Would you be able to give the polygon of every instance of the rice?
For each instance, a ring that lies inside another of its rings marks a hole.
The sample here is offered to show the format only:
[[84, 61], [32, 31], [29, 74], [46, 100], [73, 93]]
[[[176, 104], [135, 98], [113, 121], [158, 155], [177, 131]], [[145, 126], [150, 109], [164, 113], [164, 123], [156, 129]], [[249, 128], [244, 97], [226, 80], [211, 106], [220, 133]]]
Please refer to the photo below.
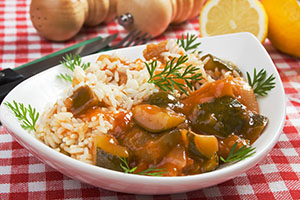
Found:
[[[66, 94], [59, 99], [54, 106], [52, 105], [48, 106], [40, 118], [36, 126], [36, 137], [50, 147], [71, 157], [91, 164], [95, 164], [95, 156], [94, 137], [99, 134], [106, 134], [114, 128], [112, 115], [128, 111], [134, 106], [140, 103], [159, 91], [158, 87], [151, 83], [147, 83], [150, 77], [143, 61], [139, 60], [132, 62], [115, 53], [111, 56], [103, 56], [95, 63], [85, 70], [75, 66], [73, 84], [67, 90]], [[75, 90], [84, 85], [88, 85], [99, 101], [104, 102], [106, 106], [101, 108], [100, 112], [91, 117], [84, 120], [77, 118], [70, 112], [67, 109], [64, 102]], [[200, 88], [203, 83], [213, 81], [210, 75], [205, 72], [204, 64], [207, 60], [202, 62], [197, 52], [188, 55], [188, 59], [187, 63], [200, 68], [197, 72], [202, 74], [202, 80], [193, 84], [195, 89]], [[166, 43], [165, 50], [161, 54], [166, 60], [186, 54], [183, 48], [179, 47], [175, 40], [170, 40]], [[184, 95], [179, 91], [175, 91], [174, 95], [180, 96]]]

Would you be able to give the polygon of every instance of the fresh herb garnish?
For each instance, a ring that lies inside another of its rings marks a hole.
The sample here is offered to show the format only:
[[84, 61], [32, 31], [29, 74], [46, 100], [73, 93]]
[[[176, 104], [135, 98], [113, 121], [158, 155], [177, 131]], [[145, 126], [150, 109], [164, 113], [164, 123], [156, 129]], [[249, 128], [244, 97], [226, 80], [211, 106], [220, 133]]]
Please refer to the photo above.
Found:
[[[67, 54], [66, 57], [63, 57], [63, 61], [61, 61], [61, 65], [62, 64], [67, 68], [72, 71], [74, 71], [76, 65], [80, 67], [84, 70], [86, 70], [90, 65], [90, 63], [83, 63], [81, 57], [78, 55], [77, 54], [73, 55], [71, 54]], [[65, 73], [65, 74], [60, 73], [57, 77], [65, 80], [68, 81], [72, 82], [73, 78], [72, 79], [71, 75]]]
[[221, 161], [225, 162], [223, 163], [235, 162], [243, 160], [251, 156], [256, 153], [255, 151], [255, 147], [249, 147], [245, 145], [240, 148], [236, 151], [237, 145], [238, 143], [236, 142], [232, 147], [230, 150], [228, 157], [225, 160], [221, 155], [220, 157]]
[[183, 55], [185, 56], [180, 56], [176, 62], [176, 59], [178, 58], [174, 58], [166, 63], [165, 67], [161, 73], [155, 74], [155, 71], [157, 67], [157, 61], [155, 60], [149, 63], [145, 63], [150, 76], [148, 83], [152, 83], [158, 86], [161, 90], [166, 91], [170, 91], [174, 92], [175, 86], [182, 92], [187, 95], [189, 95], [188, 94], [185, 88], [185, 84], [177, 81], [181, 80], [185, 80], [184, 81], [188, 87], [192, 90], [192, 82], [195, 81], [201, 80], [201, 73], [196, 73], [196, 71], [200, 69], [191, 65], [187, 66], [181, 74], [179, 71], [185, 67], [183, 64], [188, 60], [187, 55]]
[[[31, 130], [36, 131], [35, 129], [35, 125], [37, 121], [39, 116], [39, 112], [36, 112], [36, 109], [31, 107], [31, 106], [29, 103], [28, 108], [25, 107], [23, 103], [18, 103], [15, 101], [13, 101], [13, 104], [6, 102], [3, 104], [5, 105], [13, 111], [18, 120], [19, 120], [22, 122], [21, 127], [26, 130], [28, 129]], [[29, 120], [28, 118], [29, 115]]]
[[[140, 172], [134, 174], [142, 175], [153, 176], [162, 176], [162, 174], [166, 173], [166, 172], [162, 170], [164, 169], [152, 168], [153, 167], [149, 168]], [[121, 163], [121, 167], [124, 171], [124, 173], [128, 173], [133, 174], [137, 168], [137, 167], [130, 168], [126, 158], [121, 158], [120, 156], [120, 160], [124, 163]]]
[[177, 44], [181, 47], [186, 51], [192, 50], [196, 50], [197, 48], [201, 43], [199, 42], [200, 43], [195, 43], [195, 41], [197, 38], [197, 36], [193, 34], [189, 35], [189, 34], [188, 32], [185, 40], [183, 33], [180, 39], [177, 39]]
[[267, 73], [265, 69], [261, 69], [257, 74], [256, 72], [256, 68], [254, 68], [254, 70], [253, 81], [251, 78], [249, 73], [247, 71], [247, 77], [249, 85], [253, 88], [254, 93], [257, 95], [263, 96], [267, 95], [268, 92], [275, 87], [275, 78], [272, 73], [267, 79]]
[[80, 66], [83, 70], [87, 69], [90, 65], [90, 63], [82, 63], [82, 61], [81, 57], [77, 54], [73, 55], [71, 54], [67, 54], [66, 57], [63, 57], [64, 60], [61, 63], [66, 67], [72, 71], [74, 71], [75, 67], [76, 66]]
[[73, 80], [72, 76], [68, 74], [64, 73], [66, 74], [62, 74], [62, 73], [56, 76], [59, 77], [57, 78], [63, 79], [67, 81], [72, 82]]

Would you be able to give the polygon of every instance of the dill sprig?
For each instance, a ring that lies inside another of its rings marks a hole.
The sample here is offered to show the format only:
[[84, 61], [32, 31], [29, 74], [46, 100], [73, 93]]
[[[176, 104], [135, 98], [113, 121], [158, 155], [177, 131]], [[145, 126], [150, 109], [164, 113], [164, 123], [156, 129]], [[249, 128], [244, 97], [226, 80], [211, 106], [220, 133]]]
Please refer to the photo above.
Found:
[[251, 78], [249, 73], [247, 71], [247, 77], [249, 85], [253, 88], [254, 93], [257, 95], [263, 96], [267, 95], [268, 92], [275, 87], [275, 78], [273, 75], [273, 74], [268, 77], [267, 78], [267, 73], [265, 69], [261, 69], [257, 74], [256, 69], [255, 67], [254, 70], [253, 81]]
[[[166, 63], [165, 67], [161, 73], [155, 74], [155, 70], [156, 70], [158, 64], [156, 60], [153, 61], [149, 63], [145, 63], [147, 69], [150, 76], [148, 83], [152, 83], [158, 86], [161, 90], [165, 91], [169, 91], [173, 92], [175, 88], [175, 86], [182, 92], [187, 95], [189, 95], [188, 94], [185, 88], [185, 84], [192, 90], [192, 82], [195, 81], [201, 80], [201, 73], [195, 73], [200, 69], [196, 67], [191, 65], [187, 66], [181, 74], [179, 71], [185, 67], [183, 64], [187, 62], [188, 58], [187, 55], [183, 55], [185, 56], [180, 56], [178, 59], [174, 58]], [[179, 80], [184, 80], [184, 84], [177, 81]]]
[[63, 79], [69, 82], [72, 82], [73, 80], [72, 76], [68, 74], [64, 73], [66, 74], [62, 74], [62, 73], [58, 75], [57, 74], [57, 78]]
[[90, 63], [83, 63], [81, 57], [77, 54], [73, 55], [71, 54], [67, 54], [66, 57], [63, 57], [63, 61], [60, 63], [62, 64], [66, 67], [72, 71], [74, 71], [75, 67], [75, 66], [79, 66], [80, 67], [84, 70], [88, 68], [90, 65]]
[[137, 173], [134, 173], [137, 168], [137, 167], [130, 168], [129, 164], [128, 163], [126, 158], [121, 158], [120, 156], [120, 159], [122, 162], [120, 166], [121, 166], [121, 167], [124, 171], [124, 173], [136, 174], [140, 175], [155, 176], [163, 176], [161, 175], [167, 172], [163, 171], [163, 169], [153, 168], [152, 167]]
[[[39, 116], [39, 111], [38, 113], [34, 107], [33, 109], [29, 103], [28, 108], [25, 107], [23, 103], [18, 103], [15, 101], [13, 101], [13, 104], [6, 102], [3, 104], [5, 105], [13, 111], [18, 120], [22, 122], [21, 127], [26, 130], [28, 129], [31, 130], [36, 131], [35, 126]], [[29, 119], [28, 117], [29, 115]]]
[[236, 151], [237, 145], [238, 143], [236, 142], [232, 147], [230, 150], [228, 157], [225, 160], [221, 155], [220, 158], [224, 163], [233, 162], [235, 162], [243, 160], [255, 154], [255, 147], [249, 147], [246, 145], [243, 146]]
[[[66, 57], [63, 57], [63, 61], [61, 61], [61, 64], [73, 72], [75, 68], [75, 66], [79, 66], [80, 67], [84, 70], [86, 70], [90, 65], [90, 63], [83, 63], [81, 57], [79, 55], [75, 54], [76, 55], [68, 54], [67, 53]], [[65, 80], [68, 81], [72, 82], [73, 81], [73, 77], [67, 73], [63, 74], [62, 73], [57, 76], [57, 77]]]
[[[181, 47], [186, 51], [192, 50], [196, 50], [201, 43], [199, 42], [200, 43], [195, 43], [195, 41], [197, 38], [197, 36], [193, 34], [189, 35], [189, 34], [188, 32], [186, 37], [185, 39], [183, 33], [181, 37], [182, 38], [177, 39], [177, 44]], [[198, 53], [200, 53], [199, 51]]]

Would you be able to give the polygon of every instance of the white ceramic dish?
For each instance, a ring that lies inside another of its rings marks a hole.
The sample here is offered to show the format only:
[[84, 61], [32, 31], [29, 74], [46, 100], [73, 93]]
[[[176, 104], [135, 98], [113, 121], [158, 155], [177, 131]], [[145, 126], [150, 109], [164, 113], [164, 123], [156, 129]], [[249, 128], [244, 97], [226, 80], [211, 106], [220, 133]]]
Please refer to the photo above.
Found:
[[[253, 35], [246, 33], [240, 33], [221, 36], [202, 38], [199, 39], [202, 43], [199, 48], [205, 53], [210, 53], [220, 58], [232, 61], [240, 67], [241, 71], [245, 74], [246, 71], [253, 73], [254, 66], [258, 69], [265, 68], [268, 74], [274, 74], [276, 82], [276, 87], [271, 91], [267, 97], [258, 99], [261, 113], [269, 118], [269, 123], [263, 134], [254, 144], [256, 148], [256, 153], [251, 157], [237, 163], [223, 167], [214, 171], [197, 175], [178, 177], [153, 177], [127, 174], [106, 169], [84, 163], [57, 152], [44, 144], [30, 135], [22, 129], [19, 122], [11, 111], [2, 103], [0, 110], [0, 119], [3, 124], [10, 132], [15, 139], [33, 154], [45, 163], [49, 165], [68, 176], [90, 184], [96, 186], [110, 190], [129, 193], [144, 194], [164, 194], [184, 192], [199, 189], [217, 184], [238, 176], [256, 164], [268, 154], [277, 141], [284, 125], [285, 117], [285, 100], [283, 86], [274, 64], [266, 51], [259, 41]], [[57, 66], [41, 73], [23, 82], [11, 91], [6, 97], [3, 102], [12, 102], [14, 99], [18, 102], [23, 102], [25, 105], [30, 104], [42, 114], [44, 106], [48, 103], [54, 103], [59, 95], [62, 93], [64, 88], [62, 83], [55, 76], [64, 70], [62, 66]], [[142, 46], [117, 50], [120, 54], [133, 59], [142, 56], [142, 50], [146, 47]], [[84, 58], [85, 61], [95, 62], [99, 54], [95, 54]]]

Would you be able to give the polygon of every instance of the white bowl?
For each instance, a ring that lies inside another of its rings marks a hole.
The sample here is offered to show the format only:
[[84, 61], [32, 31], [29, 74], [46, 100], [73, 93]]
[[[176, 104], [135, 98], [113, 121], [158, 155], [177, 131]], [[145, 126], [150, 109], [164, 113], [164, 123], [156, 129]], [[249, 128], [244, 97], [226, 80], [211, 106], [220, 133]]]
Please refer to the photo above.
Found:
[[[248, 33], [229, 34], [228, 35], [202, 38], [198, 39], [202, 43], [198, 48], [205, 53], [210, 53], [220, 58], [232, 61], [237, 64], [243, 73], [249, 71], [252, 75], [254, 66], [258, 69], [265, 68], [268, 74], [272, 74], [275, 76], [276, 86], [266, 97], [258, 99], [261, 113], [269, 118], [269, 123], [264, 132], [254, 144], [256, 148], [256, 153], [252, 156], [239, 162], [222, 167], [214, 171], [197, 175], [177, 177], [155, 177], [127, 174], [102, 168], [81, 162], [56, 151], [36, 139], [21, 128], [20, 123], [11, 111], [2, 103], [0, 109], [0, 119], [2, 123], [10, 132], [14, 138], [40, 160], [68, 176], [98, 187], [120, 192], [142, 194], [166, 194], [184, 192], [195, 190], [214, 185], [236, 177], [255, 165], [269, 153], [277, 141], [284, 125], [285, 117], [285, 97], [282, 83], [278, 73], [269, 55], [259, 41], [252, 35]], [[59, 65], [43, 72], [21, 83], [8, 94], [3, 102], [11, 102], [15, 100], [26, 105], [30, 104], [42, 113], [46, 104], [55, 102], [58, 97], [63, 91], [64, 88], [61, 81], [57, 80], [56, 75], [64, 71], [63, 67]], [[117, 50], [120, 54], [133, 59], [142, 56], [142, 51], [146, 46], [135, 47]], [[84, 61], [95, 62], [99, 54], [84, 57]], [[112, 53], [112, 51], [106, 53]]]

